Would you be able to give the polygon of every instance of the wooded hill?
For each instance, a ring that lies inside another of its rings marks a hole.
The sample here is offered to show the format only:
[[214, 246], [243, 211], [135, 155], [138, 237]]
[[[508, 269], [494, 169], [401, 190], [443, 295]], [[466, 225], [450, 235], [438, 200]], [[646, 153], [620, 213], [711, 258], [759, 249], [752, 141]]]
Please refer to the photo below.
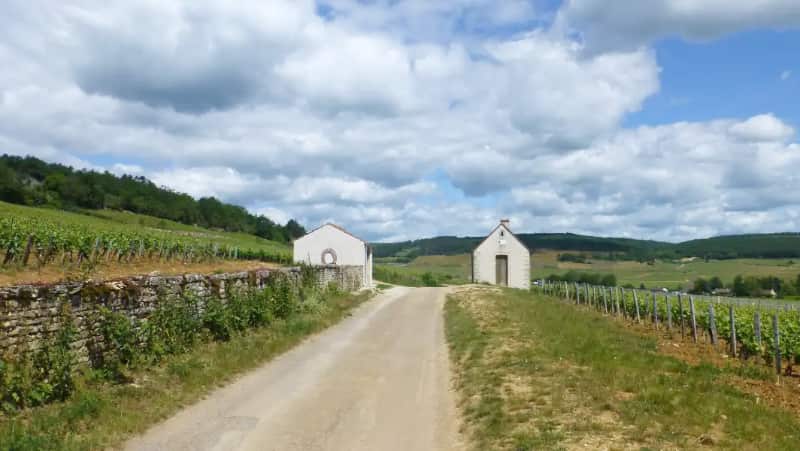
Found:
[[305, 234], [304, 228], [293, 219], [283, 226], [262, 215], [252, 215], [243, 207], [222, 202], [213, 197], [205, 197], [196, 200], [191, 196], [158, 186], [146, 178], [128, 175], [118, 176], [110, 173], [75, 169], [63, 165], [48, 163], [36, 158], [1, 155], [0, 160], [0, 200], [11, 203], [39, 207], [48, 207], [67, 210], [99, 210], [103, 209], [127, 211], [173, 221], [183, 224], [232, 232], [243, 232], [273, 241], [286, 243]]
[[[722, 236], [676, 243], [620, 238], [597, 237], [567, 233], [521, 233], [516, 234], [531, 250], [542, 249], [560, 250], [579, 253], [587, 253], [596, 259], [640, 260], [667, 259], [694, 257], [713, 259], [754, 258], [800, 258], [800, 233], [755, 234]], [[375, 257], [408, 261], [420, 255], [450, 255], [470, 253], [484, 237], [461, 237], [445, 236], [440, 237], [395, 243], [373, 243]]]

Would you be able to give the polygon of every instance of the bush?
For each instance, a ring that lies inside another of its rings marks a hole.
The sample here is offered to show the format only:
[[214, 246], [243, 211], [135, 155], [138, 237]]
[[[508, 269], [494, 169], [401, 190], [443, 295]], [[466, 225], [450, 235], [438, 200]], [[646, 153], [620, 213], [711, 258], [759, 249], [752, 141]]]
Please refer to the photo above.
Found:
[[202, 319], [203, 327], [208, 330], [211, 335], [215, 340], [222, 341], [226, 341], [230, 339], [232, 334], [231, 315], [228, 307], [222, 303], [220, 299], [216, 298], [212, 298], [206, 304]]
[[120, 313], [112, 311], [105, 307], [100, 307], [100, 332], [105, 344], [105, 349], [100, 351], [95, 365], [103, 370], [108, 371], [110, 376], [121, 378], [123, 374], [123, 369], [133, 364], [138, 348], [138, 338], [132, 322], [128, 317]]
[[288, 318], [291, 314], [295, 312], [296, 306], [295, 297], [287, 278], [283, 276], [273, 278], [270, 286], [272, 294], [272, 312], [275, 317], [283, 319]]

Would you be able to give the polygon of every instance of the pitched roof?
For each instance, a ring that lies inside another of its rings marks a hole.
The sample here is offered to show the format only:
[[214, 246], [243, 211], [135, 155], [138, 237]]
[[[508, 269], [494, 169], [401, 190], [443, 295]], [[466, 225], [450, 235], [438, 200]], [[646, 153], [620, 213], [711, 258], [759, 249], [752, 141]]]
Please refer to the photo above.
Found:
[[329, 222], [323, 224], [307, 233], [304, 236], [310, 235], [326, 226], [331, 226], [344, 233], [366, 244], [366, 241], [354, 235], [342, 227], [333, 223]]
[[526, 244], [521, 240], [502, 222], [496, 226], [473, 250], [473, 252], [478, 248], [484, 244], [493, 234], [498, 228], [503, 227], [503, 229], [509, 233], [511, 237], [512, 237], [527, 250], [530, 255], [530, 250]]

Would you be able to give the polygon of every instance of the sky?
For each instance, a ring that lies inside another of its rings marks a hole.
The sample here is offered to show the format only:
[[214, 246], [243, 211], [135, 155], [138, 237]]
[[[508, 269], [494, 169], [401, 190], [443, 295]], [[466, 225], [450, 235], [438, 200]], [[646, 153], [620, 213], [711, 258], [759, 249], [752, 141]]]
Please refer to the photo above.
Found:
[[171, 1], [5, 0], [0, 8], [0, 153], [32, 156], [77, 167], [146, 176], [160, 185], [196, 196], [215, 196], [281, 222], [294, 217], [310, 229], [330, 220], [371, 241], [391, 241], [443, 235], [484, 235], [503, 217], [519, 232], [567, 232], [675, 241], [725, 234], [800, 231], [800, 2], [793, 0], [567, 0], [359, 0]]

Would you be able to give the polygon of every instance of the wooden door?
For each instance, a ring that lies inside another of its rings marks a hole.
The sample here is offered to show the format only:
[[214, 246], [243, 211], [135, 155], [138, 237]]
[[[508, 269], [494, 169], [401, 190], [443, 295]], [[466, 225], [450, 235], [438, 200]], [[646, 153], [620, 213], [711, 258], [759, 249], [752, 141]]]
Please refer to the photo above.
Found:
[[502, 286], [508, 286], [508, 255], [496, 255], [496, 284]]

